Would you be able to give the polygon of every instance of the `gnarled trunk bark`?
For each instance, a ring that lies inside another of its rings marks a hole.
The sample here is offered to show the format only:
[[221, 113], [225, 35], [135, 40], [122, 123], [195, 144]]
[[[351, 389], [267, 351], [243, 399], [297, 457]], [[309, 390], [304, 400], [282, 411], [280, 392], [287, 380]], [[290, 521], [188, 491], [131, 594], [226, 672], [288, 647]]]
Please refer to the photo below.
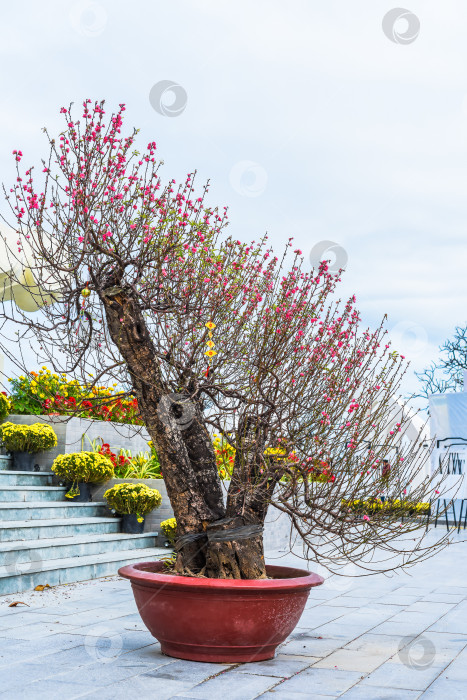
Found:
[[201, 573], [214, 578], [259, 578], [265, 575], [262, 534], [231, 540], [208, 539], [209, 534], [253, 524], [260, 524], [257, 513], [249, 507], [240, 515], [232, 512], [238, 506], [232, 504], [227, 510], [228, 520], [225, 520], [226, 511], [212, 443], [196, 401], [189, 405], [193, 413], [188, 420], [182, 416], [184, 396], [170, 394], [163, 385], [158, 358], [141, 310], [130, 292], [115, 285], [115, 278], [101, 291], [110, 335], [127, 365], [135, 395], [148, 432], [158, 453], [168, 494], [177, 522], [177, 533], [182, 539], [176, 562], [176, 570], [185, 574]]

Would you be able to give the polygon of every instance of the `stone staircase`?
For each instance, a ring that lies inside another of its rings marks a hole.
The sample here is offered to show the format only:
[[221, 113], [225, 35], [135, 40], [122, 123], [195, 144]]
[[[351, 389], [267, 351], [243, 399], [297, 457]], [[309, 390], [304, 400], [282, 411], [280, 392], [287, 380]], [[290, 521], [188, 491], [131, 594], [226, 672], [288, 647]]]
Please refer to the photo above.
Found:
[[167, 554], [167, 549], [155, 548], [157, 533], [153, 532], [136, 535], [120, 533], [120, 519], [109, 516], [104, 503], [76, 503], [65, 500], [65, 487], [53, 486], [52, 474], [44, 472], [24, 472], [0, 470], [0, 595], [23, 592], [44, 584], [55, 585], [86, 580], [115, 574], [122, 565], [139, 561], [155, 560]]

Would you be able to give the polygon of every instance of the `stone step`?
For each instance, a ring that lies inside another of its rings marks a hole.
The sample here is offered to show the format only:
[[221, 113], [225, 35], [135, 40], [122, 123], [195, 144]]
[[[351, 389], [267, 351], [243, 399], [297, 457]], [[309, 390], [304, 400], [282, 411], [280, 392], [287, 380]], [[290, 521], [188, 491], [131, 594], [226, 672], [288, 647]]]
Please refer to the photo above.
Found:
[[7, 485], [52, 485], [53, 481], [53, 474], [47, 473], [24, 471], [20, 471], [0, 470], [0, 487]]
[[156, 532], [133, 535], [122, 533], [79, 535], [69, 537], [23, 541], [0, 542], [0, 574], [8, 571], [13, 573], [17, 571], [19, 565], [35, 563], [52, 560], [86, 556], [137, 549], [155, 547], [157, 536]]
[[0, 522], [1, 542], [8, 542], [19, 540], [29, 540], [71, 537], [76, 535], [120, 533], [120, 519], [113, 517], [86, 517], [83, 513], [82, 517], [68, 518], [57, 518], [39, 521], [35, 519], [6, 521]]
[[55, 518], [59, 519], [79, 517], [91, 517], [108, 515], [108, 511], [104, 502], [89, 503], [75, 502], [55, 502], [32, 501], [28, 502], [18, 502], [0, 503], [0, 528], [3, 520], [9, 521], [16, 520], [24, 521], [29, 520], [46, 520]]
[[105, 576], [115, 575], [121, 566], [141, 561], [154, 561], [167, 555], [167, 550], [158, 548], [149, 548], [123, 553], [115, 552], [79, 557], [75, 557], [41, 562], [36, 565], [26, 564], [18, 564], [18, 571], [0, 574], [0, 595], [25, 592], [34, 588], [38, 585], [48, 584], [52, 586], [97, 578]]
[[56, 502], [54, 501], [66, 502], [65, 494], [67, 490], [66, 487], [33, 485], [33, 486], [14, 485], [4, 486], [0, 481], [0, 503], [17, 502], [41, 501]]

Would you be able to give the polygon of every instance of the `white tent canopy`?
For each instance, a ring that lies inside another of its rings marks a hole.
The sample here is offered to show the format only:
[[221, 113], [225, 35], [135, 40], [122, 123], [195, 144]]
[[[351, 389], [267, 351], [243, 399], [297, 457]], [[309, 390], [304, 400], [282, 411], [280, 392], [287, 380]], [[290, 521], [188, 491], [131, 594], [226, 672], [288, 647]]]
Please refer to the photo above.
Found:
[[44, 293], [43, 289], [38, 287], [31, 268], [35, 267], [30, 247], [27, 240], [23, 236], [20, 247], [17, 243], [18, 235], [13, 229], [2, 226], [0, 230], [0, 301], [7, 301], [12, 300], [22, 310], [28, 312], [35, 312], [42, 306], [51, 301], [51, 297]]
[[465, 476], [467, 465], [467, 391], [455, 393], [438, 394], [429, 396], [431, 435], [436, 440], [434, 449], [431, 455], [431, 466], [432, 472], [441, 471], [445, 477], [443, 484], [443, 498], [467, 498], [467, 480]]

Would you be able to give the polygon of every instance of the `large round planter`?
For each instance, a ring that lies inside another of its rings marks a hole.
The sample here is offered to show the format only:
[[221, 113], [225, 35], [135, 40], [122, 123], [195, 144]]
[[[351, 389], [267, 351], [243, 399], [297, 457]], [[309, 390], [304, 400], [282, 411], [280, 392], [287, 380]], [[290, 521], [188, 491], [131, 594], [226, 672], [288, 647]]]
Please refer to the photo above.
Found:
[[164, 562], [146, 562], [127, 566], [118, 570], [121, 576], [130, 579], [138, 609], [143, 621], [153, 636], [161, 642], [161, 652], [169, 656], [195, 661], [227, 663], [250, 662], [273, 658], [277, 646], [289, 636], [299, 621], [311, 588], [323, 583], [323, 578], [313, 573], [298, 569], [276, 566], [266, 566], [269, 579], [257, 580], [233, 580], [187, 577], [164, 574]]
[[123, 514], [121, 524], [122, 532], [128, 534], [142, 534], [144, 531], [144, 519], [139, 523], [136, 514]]
[[11, 469], [17, 471], [34, 471], [34, 467], [36, 463], [36, 454], [27, 452], [19, 451], [13, 451], [12, 454], [13, 459]]
[[91, 485], [87, 482], [79, 482], [78, 485], [79, 490], [79, 494], [72, 497], [67, 497], [68, 500], [75, 502], [92, 502]]

